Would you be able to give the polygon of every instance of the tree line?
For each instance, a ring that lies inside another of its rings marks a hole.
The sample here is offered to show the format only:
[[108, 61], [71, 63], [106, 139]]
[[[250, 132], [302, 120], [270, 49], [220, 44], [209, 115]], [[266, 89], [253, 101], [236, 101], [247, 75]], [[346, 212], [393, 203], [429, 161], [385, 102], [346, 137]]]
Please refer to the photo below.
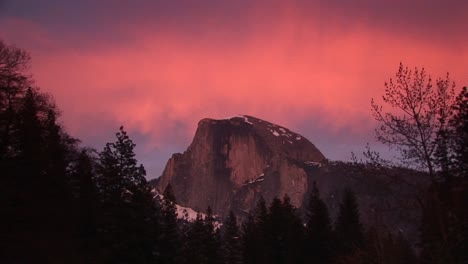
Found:
[[288, 197], [276, 198], [268, 205], [262, 198], [241, 224], [232, 212], [224, 219], [217, 219], [209, 208], [204, 216], [199, 213], [194, 221], [178, 217], [174, 195], [169, 185], [162, 196], [155, 195], [147, 181], [144, 167], [136, 160], [134, 152], [135, 145], [122, 126], [116, 134], [115, 141], [108, 143], [99, 151], [81, 146], [79, 140], [69, 135], [59, 121], [60, 113], [51, 96], [40, 91], [28, 73], [30, 57], [24, 50], [0, 42], [0, 208], [2, 212], [0, 219], [0, 258], [2, 263], [266, 263], [417, 263], [463, 263], [467, 258], [466, 210], [460, 196], [466, 195], [466, 167], [468, 95], [465, 87], [452, 105], [452, 114], [446, 116], [445, 125], [437, 134], [437, 147], [434, 152], [438, 166], [433, 170], [451, 177], [431, 177], [438, 180], [421, 196], [424, 201], [419, 259], [402, 233], [385, 233], [371, 226], [364, 227], [360, 219], [357, 199], [351, 190], [345, 190], [336, 220], [332, 220], [315, 184], [303, 214], [291, 204]]

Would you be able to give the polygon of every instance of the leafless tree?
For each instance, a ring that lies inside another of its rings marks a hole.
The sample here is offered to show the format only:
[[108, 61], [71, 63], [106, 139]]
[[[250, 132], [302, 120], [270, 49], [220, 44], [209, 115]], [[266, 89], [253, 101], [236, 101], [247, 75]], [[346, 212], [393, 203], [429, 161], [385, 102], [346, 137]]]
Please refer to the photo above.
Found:
[[437, 79], [434, 86], [430, 75], [428, 77], [424, 68], [412, 70], [400, 63], [395, 79], [391, 79], [385, 83], [385, 92], [382, 98], [384, 105], [380, 105], [376, 100], [372, 99], [371, 103], [373, 116], [381, 124], [376, 130], [376, 136], [378, 141], [401, 153], [400, 159], [403, 165], [426, 171], [430, 177], [432, 182], [436, 180], [437, 165], [435, 157], [442, 141], [440, 138], [441, 132], [445, 131], [448, 124], [448, 120], [450, 116], [455, 84], [451, 82], [448, 73], [444, 79]]

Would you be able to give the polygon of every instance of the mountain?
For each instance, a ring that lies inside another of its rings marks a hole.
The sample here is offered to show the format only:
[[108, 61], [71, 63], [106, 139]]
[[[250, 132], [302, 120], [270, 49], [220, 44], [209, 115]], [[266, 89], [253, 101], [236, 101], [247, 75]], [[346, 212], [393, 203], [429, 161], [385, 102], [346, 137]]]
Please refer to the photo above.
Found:
[[[409, 186], [424, 184], [423, 177], [409, 170], [398, 169], [382, 170], [382, 168], [370, 168], [355, 164], [339, 162], [329, 162], [321, 152], [306, 138], [284, 127], [247, 115], [220, 120], [204, 119], [199, 122], [193, 141], [185, 152], [174, 154], [167, 163], [162, 175], [155, 183], [156, 190], [161, 194], [170, 183], [179, 205], [198, 211], [205, 211], [209, 205], [215, 214], [224, 217], [232, 210], [236, 215], [242, 218], [254, 207], [259, 197], [263, 196], [268, 203], [275, 197], [289, 196], [292, 204], [301, 209], [306, 205], [312, 183], [316, 182], [323, 199], [327, 204], [333, 217], [337, 212], [344, 188], [350, 188], [356, 193], [361, 209], [361, 215], [365, 224], [389, 226], [393, 230], [409, 232], [411, 237], [416, 235], [419, 218], [414, 190]], [[411, 173], [410, 184], [405, 184], [399, 178]]]
[[171, 184], [179, 204], [198, 210], [204, 211], [210, 205], [216, 214], [225, 215], [231, 210], [238, 213], [251, 209], [261, 194], [266, 199], [271, 199], [276, 196], [290, 195], [293, 205], [300, 206], [310, 185], [304, 165], [316, 166], [326, 162], [324, 155], [306, 138], [284, 127], [250, 116], [241, 116], [223, 120], [205, 119], [200, 121], [192, 143], [183, 154], [176, 153], [170, 158], [156, 187], [159, 192], [163, 192], [167, 184]]

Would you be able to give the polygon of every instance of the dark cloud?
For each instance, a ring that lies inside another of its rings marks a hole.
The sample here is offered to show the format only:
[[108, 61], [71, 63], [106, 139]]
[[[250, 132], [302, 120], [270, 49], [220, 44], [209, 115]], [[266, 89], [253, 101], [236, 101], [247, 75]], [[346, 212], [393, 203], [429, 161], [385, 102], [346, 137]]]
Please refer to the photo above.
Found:
[[[397, 66], [400, 59], [444, 70], [466, 69], [466, 49], [452, 49], [457, 46], [466, 46], [468, 22], [464, 15], [468, 9], [468, 1], [413, 1], [399, 0], [387, 1], [365, 0], [350, 1], [340, 0], [234, 0], [155, 0], [139, 1], [117, 0], [5, 0], [0, 0], [0, 37], [27, 49], [33, 56], [33, 71], [39, 83], [55, 95], [71, 131], [86, 144], [101, 150], [105, 143], [114, 140], [114, 134], [120, 125], [125, 125], [137, 146], [137, 157], [147, 168], [149, 178], [158, 177], [171, 153], [184, 151], [190, 143], [198, 120], [205, 117], [218, 118], [240, 113], [265, 115], [265, 119], [275, 123], [290, 122], [283, 124], [310, 139], [328, 158], [348, 160], [352, 151], [360, 152], [373, 137], [368, 116], [360, 116], [361, 108], [368, 109], [368, 99], [392, 72], [384, 65]], [[235, 47], [235, 51], [227, 52], [227, 45]], [[313, 113], [302, 120], [304, 111]], [[253, 36], [255, 41], [244, 44]]]
[[[313, 19], [324, 25], [340, 27], [344, 31], [357, 24], [364, 24], [379, 28], [383, 31], [404, 34], [414, 37], [439, 41], [450, 39], [464, 39], [468, 38], [464, 32], [468, 25], [466, 14], [468, 10], [468, 1], [460, 0], [445, 1], [441, 0], [415, 1], [398, 0], [390, 1], [360, 0], [356, 1], [336, 0], [320, 0], [310, 1], [306, 0], [286, 1], [273, 0], [269, 1], [261, 0], [257, 1], [239, 0], [235, 1], [205, 0], [180, 0], [176, 1], [158, 0], [125, 1], [121, 0], [103, 0], [99, 1], [89, 0], [74, 1], [68, 0], [11, 0], [6, 2], [6, 9], [3, 16], [27, 19], [57, 34], [72, 38], [77, 35], [85, 35], [99, 37], [109, 42], [116, 41], [130, 41], [124, 34], [123, 29], [130, 25], [153, 28], [155, 32], [166, 29], [178, 31], [188, 35], [200, 36], [209, 26], [239, 36], [249, 34], [254, 22], [275, 20], [286, 6], [293, 7], [301, 16]], [[254, 11], [256, 21], [250, 21], [249, 17]]]

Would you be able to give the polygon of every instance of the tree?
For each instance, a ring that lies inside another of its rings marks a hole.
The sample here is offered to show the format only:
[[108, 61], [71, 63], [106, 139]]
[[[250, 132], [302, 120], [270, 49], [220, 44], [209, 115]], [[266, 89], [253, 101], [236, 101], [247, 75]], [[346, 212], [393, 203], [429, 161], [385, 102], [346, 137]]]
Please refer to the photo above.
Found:
[[206, 241], [207, 233], [206, 226], [203, 217], [201, 213], [197, 213], [196, 218], [194, 222], [190, 224], [186, 239], [184, 243], [185, 245], [184, 251], [185, 263], [196, 263], [205, 264], [209, 262], [206, 250], [206, 245], [203, 243]]
[[247, 264], [265, 263], [269, 263], [267, 258], [268, 228], [268, 210], [264, 199], [262, 196], [257, 202], [255, 209], [249, 214], [247, 219], [244, 223], [242, 227], [242, 236], [243, 262]]
[[301, 263], [304, 261], [303, 256], [303, 248], [304, 242], [303, 233], [303, 226], [302, 221], [297, 214], [295, 207], [291, 205], [289, 197], [286, 194], [283, 199], [274, 198], [269, 208], [269, 215], [267, 225], [268, 231], [266, 237], [268, 238], [266, 244], [268, 245], [267, 252], [269, 263]]
[[450, 80], [448, 74], [445, 79], [438, 79], [435, 86], [433, 86], [431, 77], [427, 77], [425, 70], [416, 68], [412, 70], [400, 64], [395, 80], [391, 79], [385, 86], [385, 92], [382, 97], [383, 101], [390, 109], [385, 108], [372, 99], [371, 103], [373, 116], [381, 125], [376, 131], [377, 140], [400, 152], [402, 163], [427, 171], [432, 181], [436, 181], [437, 166], [435, 162], [435, 155], [441, 144], [439, 139], [441, 132], [446, 129], [450, 112], [450, 107], [454, 91], [454, 84]]
[[149, 263], [153, 261], [154, 241], [153, 234], [149, 232], [151, 225], [155, 224], [154, 218], [155, 204], [145, 177], [146, 173], [143, 166], [138, 164], [133, 150], [135, 145], [121, 126], [120, 131], [116, 133], [117, 141], [112, 143], [107, 143], [103, 151], [99, 154], [100, 160], [98, 179], [100, 199], [102, 203], [99, 225], [100, 239], [103, 246], [101, 263]]
[[[15, 262], [26, 261], [30, 258], [40, 262], [48, 261], [52, 263], [73, 262], [73, 253], [74, 241], [72, 236], [73, 220], [70, 213], [72, 205], [71, 194], [67, 180], [69, 175], [66, 170], [71, 160], [65, 158], [70, 156], [73, 147], [63, 138], [70, 138], [57, 121], [58, 111], [50, 96], [41, 92], [38, 87], [33, 87], [33, 80], [27, 73], [30, 60], [29, 55], [23, 50], [7, 45], [0, 41], [0, 194], [0, 206], [7, 217], [1, 225], [5, 230], [0, 231], [10, 241], [5, 249], [8, 254], [16, 257]], [[30, 252], [25, 256], [24, 251]], [[9, 262], [7, 257], [5, 263]]]
[[18, 113], [19, 122], [18, 127], [18, 133], [17, 139], [18, 145], [18, 156], [22, 163], [25, 176], [30, 177], [36, 177], [45, 175], [44, 166], [44, 133], [43, 125], [39, 117], [40, 110], [38, 96], [37, 92], [31, 88], [28, 88]]
[[203, 217], [201, 213], [197, 213], [196, 219], [190, 225], [185, 243], [185, 250], [184, 255], [186, 259], [185, 262], [188, 263], [213, 264], [222, 263], [219, 246], [219, 234], [215, 226], [215, 221], [210, 208], [208, 207], [205, 217]]
[[205, 234], [204, 243], [206, 247], [206, 255], [208, 258], [208, 264], [218, 264], [222, 263], [221, 259], [220, 250], [221, 252], [220, 243], [220, 235], [216, 220], [213, 214], [211, 207], [210, 206], [207, 208], [206, 215], [204, 220], [205, 228]]
[[450, 148], [452, 153], [452, 158], [453, 164], [452, 173], [454, 173], [454, 176], [461, 177], [468, 177], [468, 108], [468, 90], [465, 86], [460, 93], [456, 98], [454, 103], [452, 107], [453, 115], [449, 122], [450, 128], [449, 132], [451, 136]]
[[2, 41], [0, 39], [0, 160], [5, 160], [2, 158], [9, 156], [14, 155], [14, 149], [11, 148], [13, 134], [16, 129], [16, 124], [18, 120], [16, 116], [22, 103], [21, 102], [28, 88], [32, 83], [31, 78], [27, 75], [27, 71], [29, 68], [31, 58], [27, 52], [16, 47], [7, 45]]
[[319, 191], [315, 182], [314, 182], [311, 194], [310, 195], [309, 202], [306, 213], [306, 233], [307, 251], [308, 259], [314, 263], [329, 263], [332, 256], [332, 234], [331, 221], [327, 206], [320, 197]]
[[343, 256], [348, 256], [362, 249], [364, 245], [364, 233], [363, 226], [360, 220], [358, 203], [354, 194], [350, 189], [345, 189], [343, 196], [342, 202], [340, 203], [339, 210], [335, 226], [335, 231], [337, 239], [337, 247], [338, 255]]
[[468, 95], [465, 87], [455, 99], [454, 92], [455, 84], [451, 82], [448, 75], [443, 79], [438, 79], [433, 87], [431, 77], [427, 78], [425, 71], [417, 68], [413, 71], [401, 65], [396, 75], [396, 81], [387, 82], [383, 101], [394, 110], [385, 112], [382, 106], [377, 105], [372, 99], [372, 109], [375, 119], [381, 123], [381, 127], [375, 132], [379, 141], [399, 151], [405, 164], [421, 170], [429, 176], [430, 186], [422, 188], [417, 188], [417, 199], [422, 212], [421, 227], [421, 258], [424, 263], [463, 262], [463, 256], [457, 248], [467, 240], [465, 220], [466, 216], [462, 200], [465, 194], [466, 182], [468, 143], [467, 135], [468, 121]]
[[77, 223], [78, 252], [81, 260], [86, 263], [93, 263], [97, 256], [97, 246], [98, 218], [99, 200], [95, 174], [95, 165], [93, 159], [87, 150], [83, 149], [78, 158], [76, 166], [74, 169], [72, 179], [74, 180], [72, 186], [76, 187], [75, 194], [75, 220]]
[[242, 263], [242, 250], [241, 245], [240, 234], [239, 229], [237, 224], [237, 220], [233, 212], [231, 211], [223, 224], [221, 233], [222, 235], [222, 248], [224, 263], [229, 264], [238, 264]]
[[177, 212], [176, 203], [175, 205], [176, 198], [172, 190], [172, 186], [169, 184], [166, 188], [163, 194], [163, 198], [161, 204], [161, 220], [160, 255], [160, 262], [169, 264], [181, 262], [180, 255], [182, 247], [182, 244], [179, 227], [178, 228]]

